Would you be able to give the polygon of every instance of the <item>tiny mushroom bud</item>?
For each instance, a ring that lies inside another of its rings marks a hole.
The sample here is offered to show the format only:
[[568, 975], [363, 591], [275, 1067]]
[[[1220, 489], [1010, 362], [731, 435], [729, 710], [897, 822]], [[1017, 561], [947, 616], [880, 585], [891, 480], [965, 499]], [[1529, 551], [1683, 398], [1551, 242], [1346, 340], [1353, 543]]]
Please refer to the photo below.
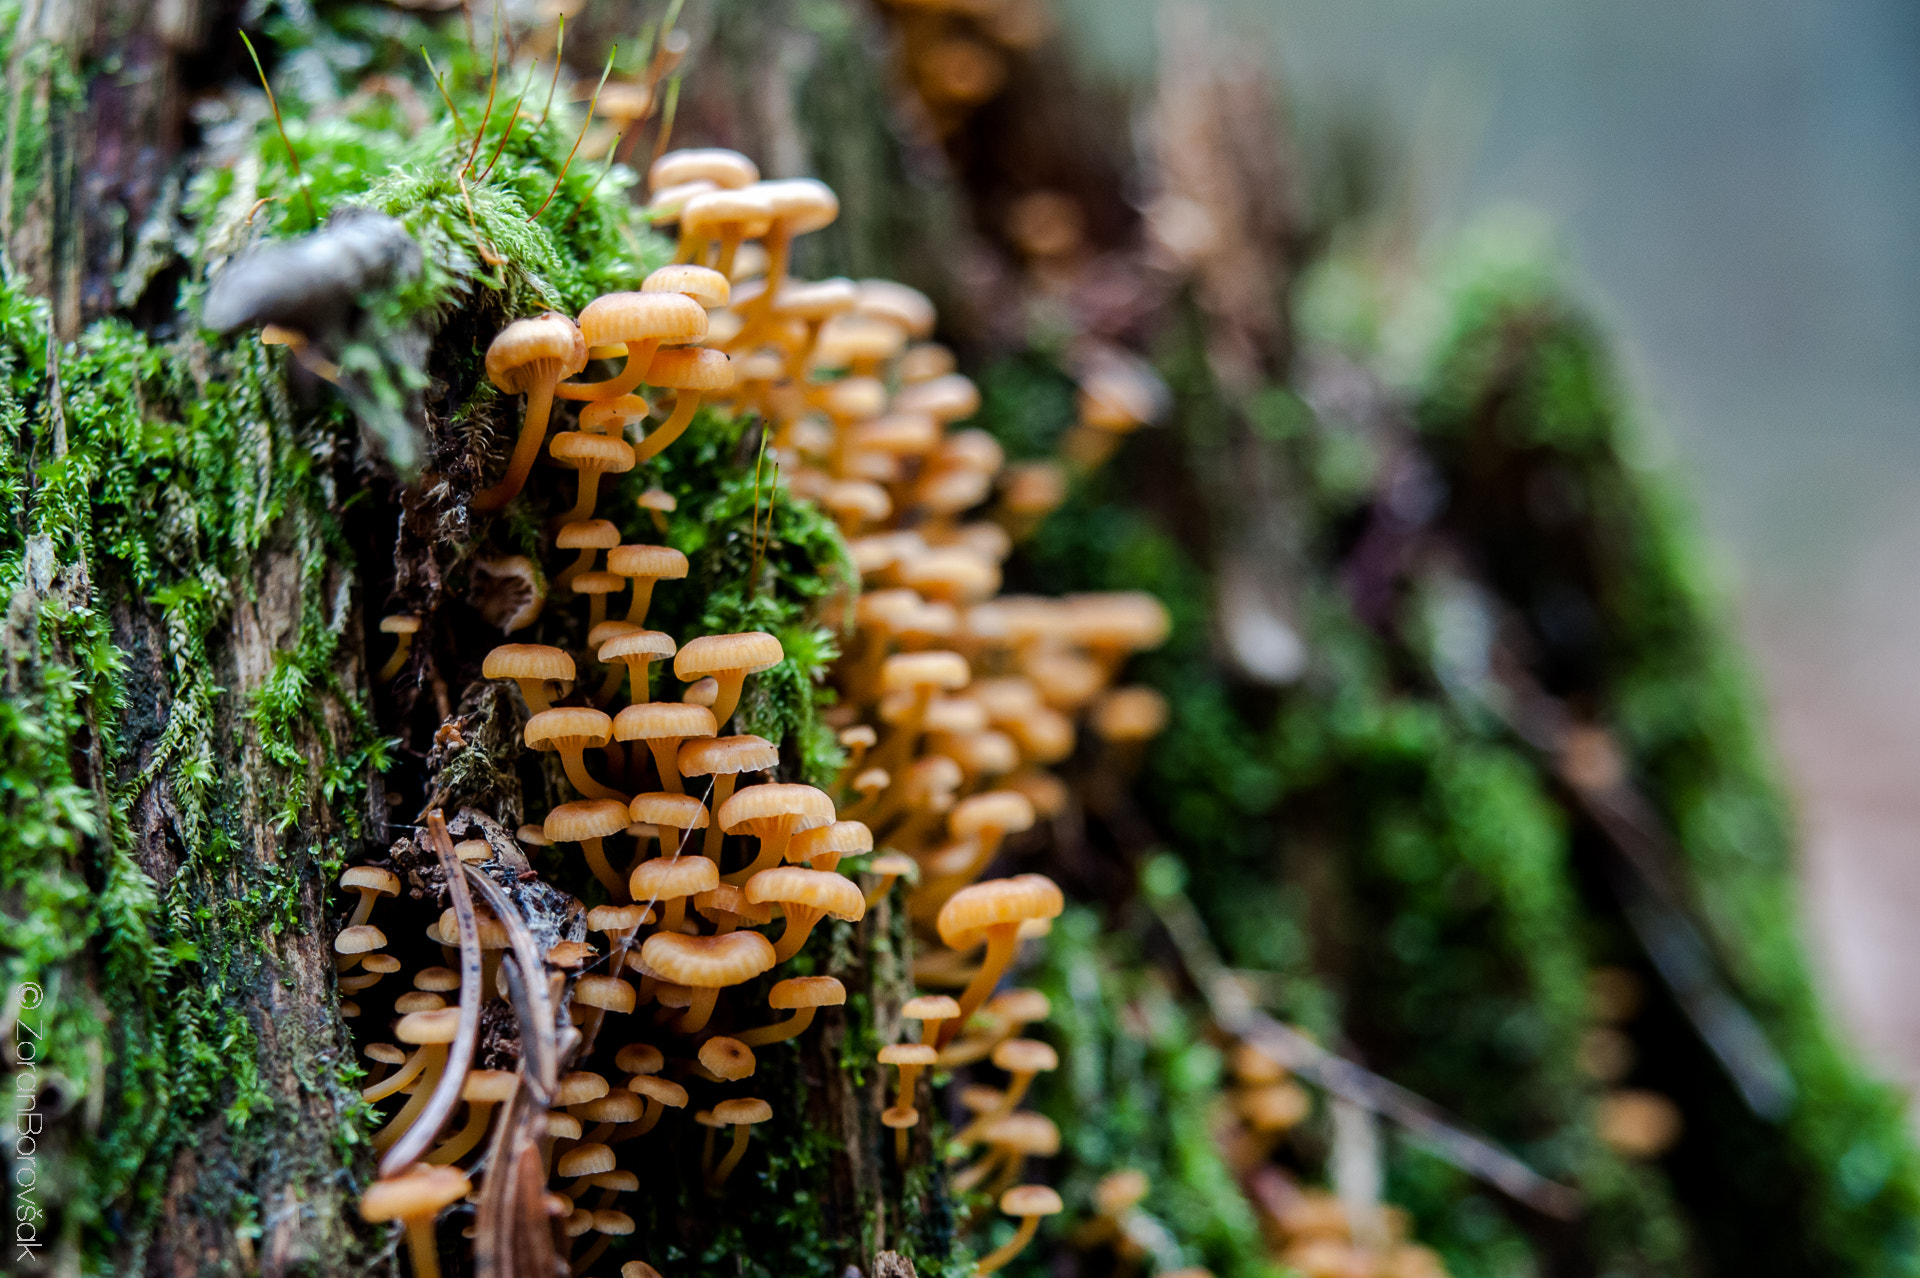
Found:
[[383, 682], [393, 679], [400, 671], [409, 653], [413, 635], [421, 628], [421, 619], [411, 613], [385, 616], [380, 623], [381, 632], [397, 636], [396, 649], [375, 677]]
[[507, 644], [494, 647], [483, 660], [482, 673], [486, 679], [511, 679], [517, 683], [531, 711], [536, 715], [551, 709], [551, 699], [547, 685], [551, 682], [571, 683], [576, 678], [573, 659], [561, 649], [541, 645]]
[[504, 478], [498, 484], [475, 495], [470, 505], [480, 513], [502, 509], [522, 488], [544, 441], [554, 394], [559, 382], [586, 367], [588, 343], [572, 319], [549, 311], [539, 317], [513, 321], [492, 341], [485, 361], [489, 381], [509, 395], [527, 394], [528, 401], [522, 427]]

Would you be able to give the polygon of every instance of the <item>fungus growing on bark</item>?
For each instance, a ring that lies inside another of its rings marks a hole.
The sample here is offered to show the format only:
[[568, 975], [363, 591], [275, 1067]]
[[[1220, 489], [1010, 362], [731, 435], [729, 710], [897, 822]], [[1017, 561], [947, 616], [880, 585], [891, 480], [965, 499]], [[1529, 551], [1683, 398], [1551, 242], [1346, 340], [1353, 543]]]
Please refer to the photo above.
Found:
[[632, 821], [649, 824], [661, 830], [660, 858], [669, 858], [682, 852], [688, 832], [707, 827], [709, 819], [705, 806], [696, 797], [676, 792], [653, 792], [637, 795], [628, 807]]
[[856, 884], [836, 873], [786, 865], [756, 873], [744, 886], [748, 900], [758, 904], [779, 904], [787, 919], [782, 935], [774, 947], [776, 961], [785, 962], [798, 952], [820, 920], [829, 915], [843, 921], [857, 921], [865, 914], [865, 898]]
[[[648, 702], [628, 705], [614, 719], [614, 737], [621, 741], [645, 741], [654, 759], [665, 792], [679, 794], [684, 788], [678, 758], [684, 741], [695, 738], [713, 738], [717, 730], [714, 716], [707, 707], [671, 702]], [[655, 825], [661, 822], [635, 815], [634, 820], [648, 820]]]
[[551, 811], [544, 822], [544, 834], [554, 843], [578, 842], [589, 867], [615, 901], [626, 901], [627, 885], [606, 859], [602, 840], [623, 832], [629, 820], [627, 803], [618, 799], [600, 798], [562, 804]]
[[628, 678], [630, 684], [629, 699], [635, 703], [647, 703], [650, 698], [650, 667], [653, 662], [671, 657], [677, 649], [673, 639], [662, 632], [634, 629], [608, 639], [598, 650], [598, 659], [612, 667], [608, 680], [601, 690], [599, 700], [608, 703], [618, 690], [622, 677]]
[[612, 400], [629, 393], [644, 380], [663, 345], [699, 341], [707, 333], [707, 314], [697, 301], [679, 292], [633, 292], [608, 293], [589, 302], [580, 315], [580, 331], [589, 347], [624, 347], [627, 357], [621, 374], [598, 383], [560, 383], [554, 393], [566, 398], [595, 401]]
[[724, 352], [701, 347], [665, 349], [655, 356], [647, 377], [651, 384], [676, 391], [674, 407], [662, 425], [649, 434], [635, 452], [637, 462], [643, 463], [659, 455], [687, 429], [703, 397], [709, 393], [729, 389], [733, 384], [734, 374], [731, 362]]
[[1056, 1191], [1045, 1185], [1019, 1185], [1008, 1190], [1001, 1196], [999, 1205], [1002, 1212], [1019, 1219], [1021, 1223], [1011, 1239], [979, 1260], [975, 1269], [976, 1277], [994, 1272], [1002, 1268], [1019, 1254], [1035, 1236], [1041, 1218], [1059, 1213], [1064, 1210], [1064, 1204]]
[[941, 939], [949, 948], [962, 953], [985, 940], [986, 951], [980, 968], [959, 998], [961, 1016], [944, 1028], [937, 1045], [946, 1046], [973, 1011], [980, 1007], [1014, 957], [1020, 925], [1027, 920], [1058, 917], [1065, 905], [1059, 887], [1043, 875], [1028, 874], [975, 884], [958, 890], [942, 907], [935, 922]]
[[[778, 750], [772, 743], [752, 734], [686, 742], [681, 748], [677, 764], [683, 774], [689, 776], [712, 775], [714, 780], [709, 799], [709, 807], [716, 813], [731, 799], [739, 774], [770, 769], [778, 763]], [[709, 826], [702, 853], [717, 864], [721, 848], [721, 829], [717, 821]], [[684, 657], [688, 649], [683, 647], [679, 656]]]
[[482, 673], [486, 679], [512, 679], [518, 685], [529, 708], [535, 716], [550, 710], [552, 697], [547, 686], [550, 682], [572, 683], [576, 675], [572, 657], [560, 649], [542, 645], [507, 644], [494, 647], [483, 660]]
[[549, 311], [541, 316], [513, 321], [491, 342], [486, 359], [487, 378], [504, 394], [528, 396], [523, 425], [501, 482], [474, 495], [469, 508], [484, 513], [500, 510], [522, 489], [543, 443], [557, 385], [586, 366], [588, 342], [571, 318]]
[[397, 1176], [376, 1181], [362, 1196], [358, 1205], [362, 1218], [371, 1223], [399, 1222], [405, 1227], [413, 1272], [416, 1278], [438, 1278], [439, 1270], [433, 1223], [441, 1210], [465, 1197], [472, 1190], [468, 1177], [456, 1168], [417, 1162]]
[[644, 625], [648, 613], [655, 584], [659, 581], [685, 579], [689, 566], [684, 554], [669, 547], [643, 544], [617, 546], [608, 556], [608, 570], [632, 582], [632, 595], [626, 620], [636, 625]]
[[715, 816], [719, 827], [727, 834], [750, 834], [759, 841], [758, 853], [747, 867], [725, 876], [723, 881], [739, 886], [760, 872], [778, 866], [787, 854], [790, 840], [795, 832], [825, 827], [834, 820], [835, 808], [830, 797], [814, 787], [798, 784], [774, 783], [754, 786], [738, 792], [721, 804]]
[[713, 889], [719, 882], [715, 864], [702, 855], [668, 856], [663, 855], [640, 863], [630, 874], [628, 884], [634, 900], [642, 902], [659, 902], [662, 906], [662, 931], [677, 932], [684, 921], [687, 898]]
[[696, 1055], [699, 1064], [721, 1082], [731, 1082], [750, 1077], [757, 1069], [757, 1061], [748, 1044], [740, 1039], [723, 1035], [715, 1035], [702, 1044]]
[[869, 827], [857, 820], [844, 820], [797, 831], [787, 844], [786, 859], [794, 864], [803, 864], [818, 870], [836, 870], [842, 856], [865, 854], [873, 849], [873, 837]]
[[846, 1002], [846, 992], [842, 982], [830, 976], [811, 976], [785, 979], [769, 990], [768, 1003], [773, 1010], [791, 1010], [794, 1014], [784, 1021], [741, 1032], [737, 1037], [743, 1043], [756, 1047], [797, 1037], [811, 1025], [817, 1008], [824, 1006], [840, 1006]]
[[579, 551], [577, 559], [554, 579], [555, 589], [567, 589], [575, 577], [592, 569], [598, 551], [610, 549], [618, 545], [620, 536], [618, 527], [610, 521], [599, 519], [585, 519], [567, 523], [560, 528], [555, 539], [556, 548]]
[[597, 781], [587, 773], [583, 757], [585, 750], [603, 747], [611, 737], [612, 721], [604, 712], [588, 707], [560, 707], [536, 713], [527, 723], [523, 733], [526, 745], [537, 748], [544, 742], [560, 753], [569, 780], [580, 793], [591, 799], [618, 799], [623, 805], [628, 797]]
[[763, 1100], [752, 1098], [722, 1100], [712, 1111], [714, 1120], [733, 1128], [732, 1143], [727, 1153], [714, 1169], [709, 1181], [710, 1192], [718, 1192], [744, 1157], [749, 1140], [751, 1127], [770, 1120], [772, 1116], [772, 1108]]
[[599, 478], [604, 473], [624, 473], [635, 465], [635, 449], [622, 439], [588, 431], [567, 431], [556, 434], [548, 448], [554, 461], [578, 471], [578, 494], [575, 506], [560, 518], [571, 523], [592, 519], [597, 501]]
[[936, 1050], [924, 1044], [901, 1043], [884, 1046], [877, 1055], [881, 1065], [895, 1065], [898, 1070], [898, 1086], [896, 1104], [883, 1113], [883, 1123], [895, 1130], [896, 1158], [904, 1163], [909, 1149], [908, 1130], [918, 1122], [916, 1097], [918, 1077], [922, 1071], [937, 1062]]
[[777, 961], [773, 946], [756, 932], [737, 931], [721, 936], [693, 936], [659, 930], [648, 938], [641, 950], [641, 961], [664, 979], [692, 989], [692, 999], [685, 1015], [675, 1024], [680, 1033], [698, 1033], [710, 1019], [720, 988], [741, 984], [770, 969]]
[[422, 626], [421, 618], [412, 614], [397, 614], [383, 617], [379, 625], [381, 633], [396, 635], [396, 646], [393, 653], [374, 677], [381, 682], [389, 681], [398, 675], [409, 655], [413, 636]]

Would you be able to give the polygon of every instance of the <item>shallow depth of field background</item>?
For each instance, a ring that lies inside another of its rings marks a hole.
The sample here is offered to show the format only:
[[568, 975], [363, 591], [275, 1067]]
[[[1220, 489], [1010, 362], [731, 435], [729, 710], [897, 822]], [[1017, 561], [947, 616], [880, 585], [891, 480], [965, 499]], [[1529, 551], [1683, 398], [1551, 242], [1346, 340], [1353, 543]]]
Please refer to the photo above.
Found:
[[[1766, 691], [1804, 834], [1805, 922], [1816, 965], [1843, 1022], [1889, 1076], [1920, 1087], [1920, 5], [1894, 0], [1215, 0], [1223, 22], [1271, 55], [1306, 143], [1354, 128], [1398, 142], [1399, 201], [1432, 248], [1488, 209], [1515, 203], [1545, 212], [1559, 229], [1578, 276], [1613, 324], [1659, 456], [1681, 476], [1698, 507]], [[1158, 0], [1065, 0], [1072, 44], [1091, 69], [1126, 75], [1151, 60]]]

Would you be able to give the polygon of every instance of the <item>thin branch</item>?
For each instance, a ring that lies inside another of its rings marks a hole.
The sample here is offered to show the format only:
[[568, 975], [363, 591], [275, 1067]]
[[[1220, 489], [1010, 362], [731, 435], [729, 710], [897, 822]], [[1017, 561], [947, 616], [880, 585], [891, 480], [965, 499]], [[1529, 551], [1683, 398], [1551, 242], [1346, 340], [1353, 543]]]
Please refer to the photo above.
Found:
[[613, 59], [617, 55], [618, 45], [611, 49], [600, 80], [592, 97], [578, 136], [553, 184], [552, 188], [540, 207], [528, 219], [529, 223], [536, 222], [550, 204], [557, 193], [584, 138], [597, 106], [597, 101], [613, 66]]
[[242, 31], [240, 35], [248, 50], [268, 100], [281, 139], [286, 149], [296, 181], [308, 210], [311, 225], [317, 226], [318, 220], [310, 194], [305, 184], [297, 154], [286, 131], [282, 114], [256, 51], [246, 33]]

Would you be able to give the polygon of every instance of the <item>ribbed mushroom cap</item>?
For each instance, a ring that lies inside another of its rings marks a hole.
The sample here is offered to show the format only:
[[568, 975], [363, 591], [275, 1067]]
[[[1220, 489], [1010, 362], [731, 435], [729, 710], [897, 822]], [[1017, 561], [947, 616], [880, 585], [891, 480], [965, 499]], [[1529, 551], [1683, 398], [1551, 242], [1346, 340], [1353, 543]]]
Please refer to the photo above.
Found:
[[378, 627], [382, 633], [410, 635], [419, 632], [423, 621], [415, 614], [395, 614], [383, 617]]
[[974, 602], [991, 597], [1001, 584], [1000, 567], [968, 547], [953, 545], [932, 548], [908, 560], [899, 567], [902, 583], [930, 599], [963, 603]]
[[406, 1062], [407, 1054], [397, 1047], [383, 1043], [372, 1043], [363, 1049], [363, 1054], [374, 1061], [390, 1065], [398, 1065]]
[[608, 1146], [598, 1143], [585, 1143], [575, 1147], [559, 1157], [556, 1168], [557, 1175], [570, 1178], [596, 1174], [613, 1170], [616, 1165], [614, 1153]]
[[864, 480], [839, 480], [830, 484], [819, 499], [822, 507], [838, 517], [853, 517], [863, 521], [877, 521], [885, 518], [892, 513], [892, 503], [885, 490], [878, 485]]
[[523, 735], [527, 746], [536, 746], [543, 742], [552, 742], [559, 749], [579, 749], [596, 748], [605, 744], [611, 735], [612, 721], [605, 713], [590, 707], [556, 707], [532, 716], [526, 724]]
[[335, 952], [342, 955], [364, 954], [385, 948], [388, 939], [379, 928], [369, 924], [362, 924], [344, 928], [336, 937], [334, 943]]
[[590, 519], [570, 522], [562, 526], [555, 538], [555, 547], [563, 549], [580, 549], [585, 548], [606, 549], [619, 545], [619, 528], [609, 520]]
[[632, 1217], [624, 1212], [608, 1208], [599, 1208], [592, 1212], [592, 1230], [605, 1235], [614, 1236], [629, 1236], [635, 1231], [636, 1225]]
[[619, 346], [631, 342], [656, 340], [671, 343], [694, 342], [707, 333], [707, 312], [696, 300], [678, 292], [633, 292], [608, 293], [589, 302], [580, 315], [580, 331], [589, 347]]
[[638, 1121], [643, 1115], [644, 1105], [640, 1098], [633, 1093], [622, 1088], [611, 1092], [606, 1096], [586, 1103], [579, 1107], [578, 1117], [586, 1122], [601, 1123], [605, 1122], [622, 1123]]
[[611, 662], [629, 658], [645, 657], [651, 660], [662, 660], [673, 655], [677, 648], [673, 639], [665, 633], [647, 630], [633, 630], [613, 636], [600, 646], [596, 655], [601, 662]]
[[1001, 790], [971, 796], [956, 803], [948, 819], [949, 828], [956, 838], [974, 838], [989, 830], [1011, 833], [1030, 829], [1036, 818], [1031, 802], [1017, 791]]
[[356, 891], [371, 891], [387, 895], [397, 895], [401, 887], [399, 877], [388, 870], [373, 866], [355, 866], [348, 869], [341, 875], [340, 886], [345, 889]]
[[629, 815], [633, 821], [680, 830], [707, 828], [709, 820], [705, 805], [697, 798], [691, 795], [662, 792], [651, 792], [635, 796], [629, 807]]
[[643, 508], [672, 514], [677, 509], [677, 501], [672, 495], [661, 489], [655, 488], [644, 491], [636, 500], [637, 504]]
[[[925, 413], [941, 421], [950, 422], [972, 417], [978, 410], [981, 402], [979, 391], [971, 379], [956, 373], [916, 382], [904, 387], [895, 398], [894, 405], [897, 410]], [[996, 455], [987, 469], [998, 469], [1000, 458]]]
[[1043, 875], [1026, 874], [973, 884], [958, 890], [941, 908], [935, 922], [942, 941], [952, 949], [964, 950], [979, 942], [988, 928], [1009, 923], [1017, 924], [1026, 920], [1057, 917], [1064, 908], [1063, 896], [1057, 885]]
[[903, 1018], [923, 1021], [951, 1019], [960, 1015], [961, 1010], [957, 1001], [947, 995], [919, 995], [908, 1000], [901, 1006], [900, 1014]]
[[637, 904], [619, 905], [607, 905], [603, 904], [589, 909], [586, 921], [589, 930], [609, 933], [629, 930], [643, 924], [647, 911], [645, 906]]
[[775, 217], [790, 234], [801, 234], [820, 229], [832, 223], [839, 211], [839, 201], [832, 188], [810, 177], [760, 182], [752, 189], [770, 202]]
[[553, 1104], [563, 1107], [583, 1103], [607, 1095], [610, 1089], [605, 1077], [585, 1070], [566, 1073], [560, 1078], [553, 1095]]
[[546, 1134], [550, 1137], [563, 1140], [578, 1140], [583, 1132], [583, 1127], [578, 1119], [562, 1110], [549, 1110], [545, 1117]]
[[490, 344], [485, 362], [488, 378], [499, 390], [518, 395], [543, 380], [557, 381], [579, 372], [587, 363], [587, 344], [579, 328], [567, 317], [551, 311], [539, 316], [513, 321]]
[[1044, 1020], [1050, 1015], [1051, 1005], [1046, 995], [1037, 990], [1029, 988], [1015, 988], [996, 995], [986, 1003], [984, 1010], [1003, 1021], [1026, 1023]]
[[471, 1190], [471, 1184], [466, 1174], [456, 1167], [416, 1163], [395, 1177], [375, 1181], [361, 1197], [358, 1208], [364, 1220], [375, 1223], [414, 1219], [430, 1216], [466, 1196]]
[[702, 1044], [697, 1054], [699, 1063], [722, 1081], [735, 1081], [752, 1075], [757, 1067], [757, 1061], [751, 1049], [738, 1039], [717, 1034]]
[[793, 829], [808, 830], [832, 823], [835, 812], [833, 801], [826, 793], [812, 786], [787, 783], [770, 783], [739, 790], [721, 806], [716, 819], [727, 834], [756, 830], [760, 823], [790, 818]]
[[620, 1048], [615, 1057], [616, 1068], [627, 1073], [637, 1075], [649, 1075], [657, 1073], [665, 1066], [664, 1054], [654, 1045], [643, 1043], [631, 1043]]
[[363, 959], [361, 965], [365, 971], [384, 975], [400, 970], [401, 965], [400, 960], [392, 955], [379, 953], [369, 953]]
[[623, 435], [629, 427], [643, 421], [651, 415], [652, 409], [645, 399], [635, 394], [630, 393], [609, 399], [590, 402], [581, 407], [580, 424], [582, 430], [616, 436]]
[[1048, 1072], [1058, 1068], [1059, 1062], [1057, 1054], [1051, 1046], [1040, 1040], [1012, 1038], [996, 1044], [989, 1058], [995, 1066], [1010, 1073]]
[[652, 271], [642, 282], [641, 292], [665, 292], [686, 294], [708, 310], [726, 306], [730, 300], [731, 287], [726, 277], [716, 270], [694, 264], [671, 264]]
[[456, 1035], [460, 1013], [458, 1008], [441, 1008], [432, 1010], [412, 1012], [402, 1016], [395, 1026], [395, 1036], [400, 1042], [419, 1045], [452, 1043]]
[[760, 904], [774, 903], [805, 906], [822, 910], [831, 917], [845, 921], [854, 921], [863, 917], [866, 909], [864, 895], [856, 884], [838, 873], [787, 865], [759, 872], [747, 881], [745, 890], [749, 900]]
[[569, 587], [576, 595], [608, 595], [624, 589], [628, 584], [626, 579], [617, 574], [604, 571], [581, 572], [573, 578]]
[[674, 674], [684, 681], [731, 671], [759, 672], [771, 668], [783, 659], [784, 654], [778, 638], [763, 632], [744, 632], [732, 634], [702, 636], [691, 640], [681, 648], [674, 661]]
[[824, 321], [852, 309], [858, 293], [851, 281], [841, 278], [817, 281], [787, 281], [776, 294], [771, 308], [776, 316], [796, 318], [812, 322]]
[[588, 1006], [621, 1013], [631, 1013], [636, 1005], [636, 996], [632, 986], [617, 977], [593, 975], [579, 977], [575, 985], [573, 996], [575, 1002]]
[[874, 845], [870, 828], [860, 821], [834, 821], [828, 824], [813, 827], [795, 834], [789, 844], [788, 859], [799, 863], [824, 854], [858, 855], [871, 851]]
[[703, 856], [663, 856], [644, 861], [634, 868], [629, 878], [629, 892], [638, 900], [675, 900], [711, 890], [718, 883], [718, 871], [714, 863]]
[[566, 431], [555, 435], [549, 444], [549, 451], [554, 459], [579, 470], [606, 473], [622, 473], [631, 469], [635, 462], [634, 449], [623, 440], [592, 432], [580, 431]]
[[685, 578], [689, 569], [688, 561], [683, 553], [670, 547], [647, 544], [617, 545], [608, 555], [608, 570], [623, 577], [643, 577], [659, 580], [675, 580]]
[[893, 654], [885, 659], [881, 672], [882, 689], [888, 692], [926, 688], [952, 691], [967, 686], [971, 676], [966, 658], [955, 652], [938, 650]]
[[776, 961], [772, 944], [757, 932], [739, 931], [717, 936], [691, 936], [675, 933], [655, 933], [642, 945], [641, 960], [668, 981], [691, 987], [714, 988], [740, 984], [770, 969]]
[[482, 673], [486, 679], [526, 679], [568, 681], [575, 679], [574, 661], [566, 652], [550, 646], [526, 644], [506, 644], [494, 647], [483, 660]]
[[1166, 726], [1169, 710], [1166, 698], [1150, 687], [1139, 686], [1115, 689], [1100, 698], [1095, 704], [1092, 715], [1092, 725], [1096, 733], [1105, 740], [1116, 742], [1129, 742], [1147, 740], [1159, 734]]
[[457, 842], [454, 847], [456, 858], [464, 862], [480, 862], [492, 859], [493, 853], [490, 843], [483, 839], [469, 839]]
[[[687, 741], [680, 749], [678, 757], [679, 771], [690, 776], [735, 774], [765, 770], [774, 767], [778, 761], [778, 748], [763, 738], [751, 734], [721, 738]], [[683, 648], [680, 653], [683, 657], [687, 650]]]
[[724, 352], [704, 347], [675, 347], [658, 351], [646, 374], [648, 384], [665, 388], [706, 392], [730, 388], [734, 383], [734, 370], [731, 360]]
[[931, 335], [937, 316], [933, 303], [924, 294], [906, 285], [887, 279], [866, 279], [858, 283], [857, 313], [887, 320], [903, 330], [907, 336], [923, 339]]
[[614, 721], [614, 736], [621, 741], [702, 738], [712, 738], [718, 729], [710, 708], [681, 702], [649, 702], [624, 707]]
[[463, 1083], [461, 1097], [471, 1103], [501, 1103], [511, 1098], [517, 1087], [518, 1076], [512, 1071], [475, 1069], [469, 1070]]
[[881, 1064], [900, 1066], [906, 1065], [921, 1066], [931, 1066], [937, 1062], [938, 1053], [930, 1044], [901, 1043], [884, 1046], [878, 1053], [878, 1059]]
[[682, 695], [683, 703], [711, 707], [717, 704], [719, 695], [719, 683], [713, 676], [703, 676], [687, 686]]
[[543, 829], [546, 837], [557, 843], [609, 837], [622, 832], [629, 821], [627, 805], [615, 800], [595, 799], [570, 802], [558, 806], [548, 814]]
[[726, 916], [743, 923], [755, 925], [770, 922], [772, 918], [772, 907], [751, 902], [740, 887], [722, 883], [695, 896], [694, 907], [704, 916], [715, 922], [727, 921], [717, 916]]
[[420, 970], [413, 978], [412, 983], [415, 988], [428, 992], [444, 993], [459, 989], [461, 981], [459, 974], [451, 969], [443, 966], [435, 965]]
[[680, 216], [682, 228], [696, 235], [717, 235], [732, 229], [743, 238], [755, 238], [764, 234], [770, 229], [774, 214], [773, 204], [754, 188], [738, 189], [722, 189], [693, 196], [682, 205]]
[[1139, 650], [1154, 648], [1164, 641], [1170, 629], [1170, 616], [1165, 606], [1154, 596], [1141, 592], [1114, 592], [1110, 593], [1069, 595], [1063, 601], [1068, 628], [1073, 638], [1082, 643]]
[[669, 1108], [684, 1108], [688, 1102], [688, 1094], [682, 1086], [669, 1080], [650, 1074], [637, 1074], [626, 1083], [628, 1089], [636, 1094], [656, 1101]]
[[523, 824], [515, 830], [515, 838], [518, 842], [532, 846], [552, 846], [551, 841], [547, 840], [541, 827], [534, 824]]
[[547, 964], [564, 969], [578, 968], [597, 956], [598, 952], [594, 947], [584, 942], [568, 941], [560, 941], [549, 947], [544, 957]]
[[739, 152], [722, 148], [686, 148], [667, 152], [654, 161], [648, 171], [649, 188], [654, 191], [696, 180], [710, 181], [720, 187], [732, 189], [744, 188], [759, 180], [759, 172], [753, 161]]
[[1024, 1218], [1057, 1214], [1064, 1210], [1064, 1204], [1058, 1193], [1050, 1187], [1036, 1184], [1015, 1186], [1001, 1196], [999, 1204], [1001, 1210], [1007, 1215]]
[[770, 1121], [773, 1111], [766, 1101], [755, 1098], [740, 1098], [723, 1101], [713, 1107], [713, 1118], [724, 1124], [739, 1125], [753, 1125]]
[[769, 991], [768, 1000], [769, 1007], [776, 1010], [790, 1010], [811, 1007], [838, 1006], [846, 1003], [846, 992], [844, 986], [838, 979], [828, 976], [794, 977], [780, 981]]

